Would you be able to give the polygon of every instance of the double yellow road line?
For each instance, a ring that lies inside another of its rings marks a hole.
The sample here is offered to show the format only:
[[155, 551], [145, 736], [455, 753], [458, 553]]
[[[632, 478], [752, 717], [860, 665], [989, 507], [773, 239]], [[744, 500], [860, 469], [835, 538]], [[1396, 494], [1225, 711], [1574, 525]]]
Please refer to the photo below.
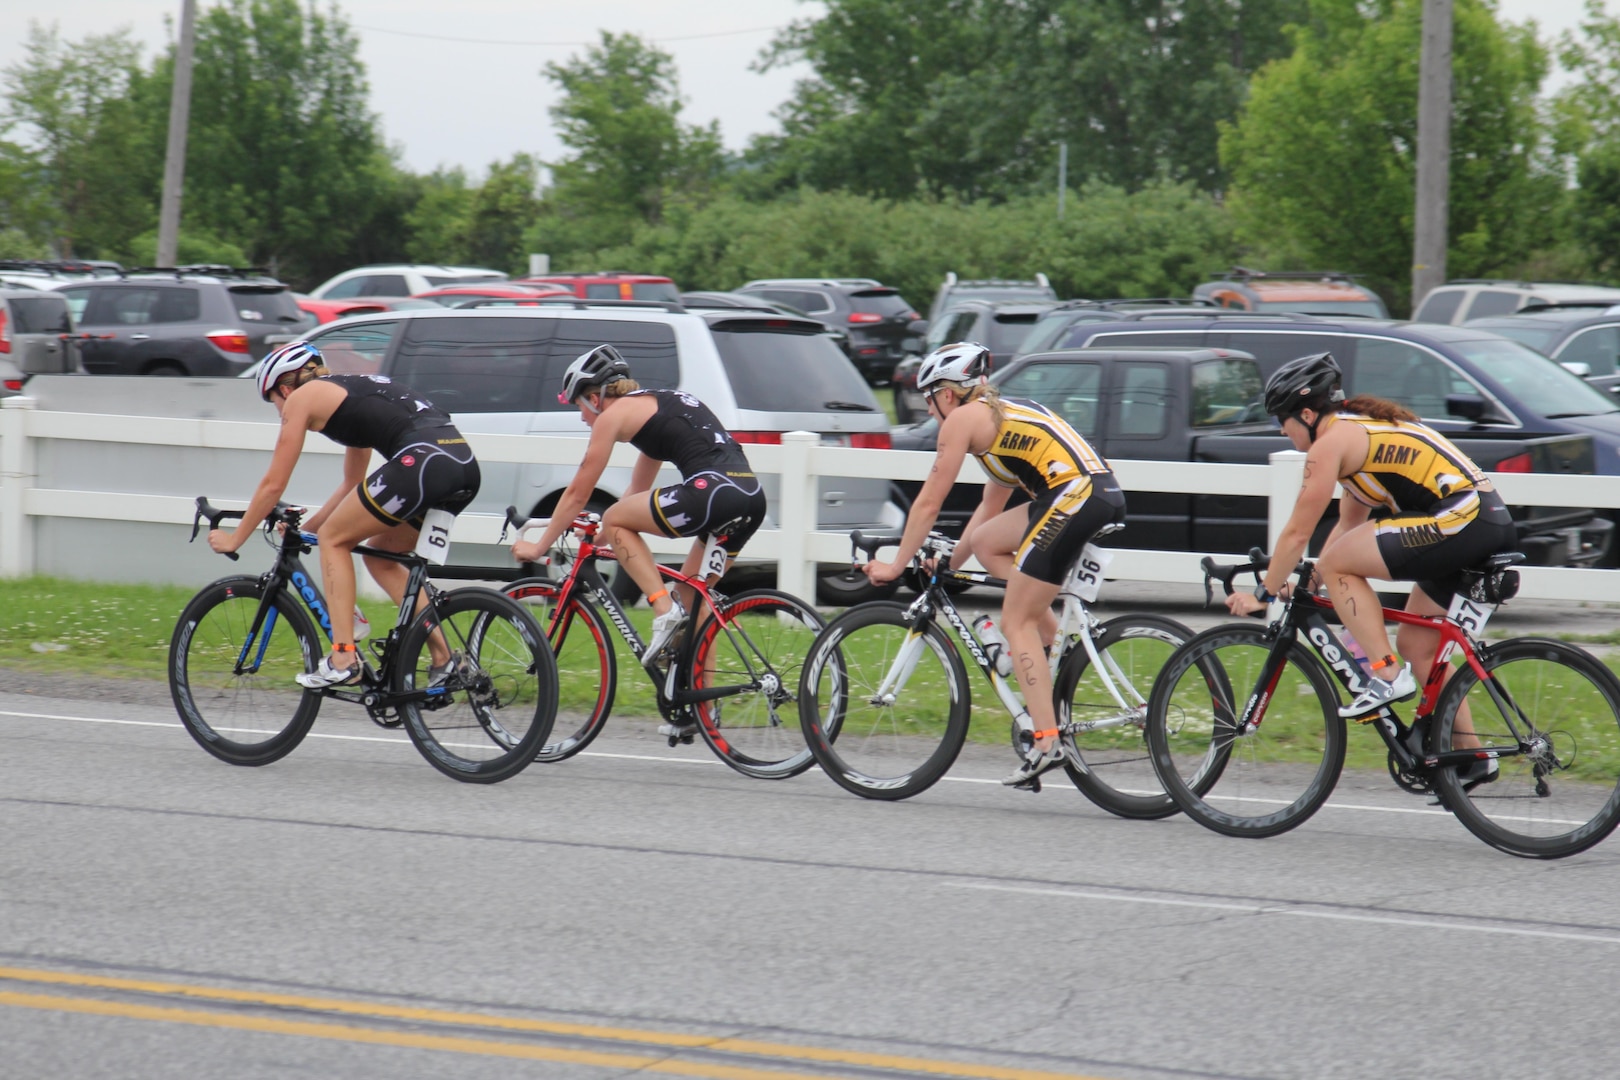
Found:
[[[374, 1002], [235, 990], [219, 987], [84, 975], [72, 972], [0, 967], [0, 1006], [287, 1035], [402, 1048], [563, 1063], [721, 1080], [826, 1080], [838, 1066], [887, 1070], [904, 1075], [968, 1078], [972, 1080], [1096, 1080], [1069, 1074], [701, 1035], [533, 1020], [491, 1014], [396, 1006]], [[451, 1026], [531, 1038], [525, 1041], [431, 1033], [421, 1027]], [[103, 996], [99, 993], [231, 1006], [232, 1010], [191, 1008]], [[246, 1009], [308, 1012], [312, 1019], [257, 1015]], [[545, 1038], [602, 1044], [603, 1050], [544, 1044]], [[32, 992], [14, 986], [70, 988], [75, 994]], [[383, 1021], [395, 1027], [336, 1022], [338, 1018]], [[697, 1053], [707, 1060], [681, 1060], [681, 1052]], [[793, 1067], [818, 1069], [813, 1074], [783, 1071]]]

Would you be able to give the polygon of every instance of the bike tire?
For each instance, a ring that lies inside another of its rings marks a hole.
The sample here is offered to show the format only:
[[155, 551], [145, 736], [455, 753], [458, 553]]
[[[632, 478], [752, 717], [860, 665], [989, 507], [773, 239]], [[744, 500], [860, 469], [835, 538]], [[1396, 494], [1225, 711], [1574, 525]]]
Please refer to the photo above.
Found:
[[[535, 610], [535, 620], [548, 630], [548, 638], [558, 667], [558, 715], [551, 733], [535, 757], [538, 762], [562, 761], [585, 750], [601, 732], [611, 712], [616, 692], [618, 664], [616, 651], [607, 623], [599, 610], [576, 592], [560, 614], [547, 610]], [[559, 585], [546, 579], [521, 579], [507, 585], [501, 592], [518, 602], [537, 609], [554, 607]]]
[[958, 757], [968, 734], [970, 703], [966, 669], [950, 637], [932, 620], [923, 627], [921, 652], [908, 680], [888, 702], [875, 697], [900, 648], [913, 634], [903, 606], [887, 601], [850, 608], [826, 627], [813, 644], [799, 691], [800, 717], [805, 740], [821, 769], [844, 789], [870, 799], [901, 800], [925, 791], [942, 777]]
[[1484, 750], [1514, 751], [1497, 759], [1497, 778], [1466, 791], [1456, 767], [1437, 767], [1428, 773], [1441, 801], [1471, 833], [1496, 849], [1521, 857], [1547, 859], [1564, 857], [1584, 851], [1607, 837], [1620, 821], [1620, 680], [1595, 656], [1569, 643], [1543, 638], [1516, 638], [1479, 649], [1479, 658], [1488, 675], [1505, 691], [1528, 725], [1527, 741], [1535, 750], [1524, 754], [1475, 670], [1466, 664], [1454, 670], [1438, 701], [1428, 741], [1431, 752], [1454, 750], [1461, 707]]
[[[1150, 821], [1178, 813], [1179, 807], [1165, 790], [1154, 768], [1146, 737], [1147, 704], [1154, 679], [1174, 651], [1195, 635], [1189, 627], [1172, 619], [1151, 615], [1123, 615], [1099, 626], [1094, 644], [1100, 656], [1115, 667], [1125, 682], [1116, 688], [1129, 706], [1124, 711], [1095, 669], [1083, 643], [1075, 641], [1062, 661], [1055, 685], [1055, 709], [1069, 756], [1064, 768], [1073, 783], [1096, 805], [1120, 817]], [[1087, 731], [1068, 730], [1069, 725], [1096, 725]]]
[[[279, 591], [257, 642], [248, 642], [248, 632], [265, 592], [264, 583], [256, 577], [238, 576], [217, 580], [200, 590], [184, 608], [172, 635], [168, 663], [169, 686], [181, 723], [196, 742], [216, 758], [235, 765], [260, 766], [279, 760], [298, 746], [313, 725], [321, 703], [321, 694], [298, 687], [295, 676], [314, 669], [325, 651], [319, 634], [303, 605], [284, 590]], [[235, 664], [250, 648], [260, 658], [255, 672], [237, 675]]]
[[[1225, 623], [1196, 635], [1172, 655], [1154, 685], [1147, 716], [1149, 746], [1162, 786], [1188, 816], [1216, 832], [1235, 837], [1268, 837], [1293, 829], [1311, 817], [1329, 797], [1344, 765], [1346, 724], [1337, 713], [1339, 695], [1320, 662], [1297, 641], [1290, 644], [1256, 731], [1237, 735], [1235, 722], [1273, 645], [1264, 626]], [[1218, 665], [1221, 677], [1211, 683], [1210, 676]]]
[[808, 770], [815, 762], [803, 738], [796, 702], [802, 670], [812, 644], [827, 624], [814, 607], [789, 594], [771, 589], [748, 590], [728, 599], [719, 609], [723, 620], [741, 629], [753, 647], [728, 633], [711, 617], [696, 632], [682, 662], [694, 689], [735, 685], [749, 681], [751, 669], [764, 676], [762, 689], [695, 704], [699, 732], [712, 751], [729, 766], [744, 775], [764, 779], [786, 779]]
[[[464, 782], [494, 783], [516, 775], [533, 759], [552, 729], [557, 711], [557, 666], [543, 631], [524, 606], [492, 589], [469, 587], [442, 594], [414, 616], [393, 657], [390, 685], [395, 693], [410, 693], [420, 686], [430, 694], [426, 700], [404, 702], [398, 707], [408, 734], [422, 755], [440, 772]], [[461, 654], [461, 664], [441, 687], [429, 687], [430, 635], [441, 629], [451, 650]]]

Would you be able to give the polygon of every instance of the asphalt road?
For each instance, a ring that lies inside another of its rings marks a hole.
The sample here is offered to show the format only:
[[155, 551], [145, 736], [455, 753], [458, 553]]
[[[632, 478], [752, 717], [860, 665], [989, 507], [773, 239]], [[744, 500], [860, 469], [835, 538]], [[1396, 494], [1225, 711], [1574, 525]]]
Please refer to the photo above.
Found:
[[814, 772], [777, 784], [738, 777], [698, 747], [667, 748], [645, 723], [616, 718], [589, 753], [488, 788], [458, 784], [429, 769], [401, 735], [330, 705], [303, 746], [275, 766], [240, 770], [208, 758], [181, 730], [159, 687], [0, 679], [7, 746], [0, 773], [0, 1075], [11, 1077], [375, 1077], [842, 1076], [1178, 1078], [1612, 1077], [1616, 1066], [1612, 999], [1620, 988], [1620, 840], [1560, 863], [1533, 863], [1498, 854], [1382, 775], [1346, 776], [1331, 804], [1298, 831], [1266, 841], [1225, 840], [1182, 818], [1137, 823], [1111, 818], [1060, 782], [1033, 796], [994, 783], [1012, 762], [1004, 745], [973, 747], [939, 786], [904, 804], [864, 802]]

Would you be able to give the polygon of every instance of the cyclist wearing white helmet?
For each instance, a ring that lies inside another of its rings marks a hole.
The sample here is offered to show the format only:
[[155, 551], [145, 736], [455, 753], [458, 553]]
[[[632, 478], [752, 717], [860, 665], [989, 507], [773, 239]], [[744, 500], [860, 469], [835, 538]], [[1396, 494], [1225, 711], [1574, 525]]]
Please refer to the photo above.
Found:
[[[1288, 588], [1288, 583], [1338, 485], [1342, 485], [1338, 520], [1324, 544], [1316, 569], [1345, 627], [1370, 657], [1373, 676], [1367, 689], [1339, 711], [1345, 717], [1359, 717], [1414, 695], [1433, 665], [1439, 646], [1439, 632], [1402, 624], [1397, 635], [1398, 652], [1409, 661], [1402, 666], [1391, 651], [1379, 601], [1367, 578], [1415, 581], [1405, 610], [1424, 615], [1444, 615], [1460, 582], [1460, 572], [1516, 545], [1516, 530], [1504, 502], [1480, 469], [1448, 440], [1397, 403], [1370, 396], [1344, 397], [1341, 368], [1329, 352], [1296, 358], [1277, 370], [1265, 386], [1264, 406], [1298, 450], [1306, 453], [1304, 482], [1294, 509], [1274, 547], [1269, 568], [1255, 595], [1239, 592], [1227, 598], [1233, 614], [1253, 614]], [[1494, 760], [1471, 766], [1464, 783], [1494, 779]], [[1466, 716], [1458, 717], [1458, 735], [1472, 735]], [[1380, 520], [1370, 520], [1375, 508], [1388, 511]]]
[[[258, 375], [259, 392], [281, 413], [281, 428], [269, 467], [237, 528], [211, 530], [208, 543], [215, 552], [235, 552], [250, 538], [284, 493], [302, 450], [307, 431], [318, 431], [346, 447], [342, 484], [301, 526], [317, 534], [333, 644], [332, 652], [314, 671], [296, 677], [309, 690], [347, 684], [360, 678], [353, 630], [356, 583], [352, 554], [359, 543], [400, 553], [414, 549], [425, 511], [439, 507], [458, 514], [472, 500], [480, 484], [479, 466], [466, 442], [443, 410], [406, 388], [380, 376], [331, 375], [316, 347], [297, 341], [269, 354]], [[368, 570], [396, 603], [401, 602], [408, 575], [404, 565], [367, 558]], [[429, 677], [450, 669], [451, 653], [443, 639], [436, 634], [429, 642], [433, 668]], [[367, 477], [373, 449], [389, 459]]]
[[[940, 422], [936, 461], [910, 511], [896, 557], [892, 562], [872, 561], [865, 571], [875, 585], [896, 579], [923, 544], [967, 454], [976, 456], [990, 480], [952, 555], [952, 565], [959, 567], [974, 555], [994, 575], [1007, 580], [1001, 627], [1027, 711], [1017, 722], [1027, 741], [1020, 767], [1002, 783], [1033, 789], [1032, 779], [1063, 763], [1049, 668], [1043, 646], [1050, 646], [1058, 626], [1051, 607], [1086, 543], [1104, 525], [1124, 519], [1125, 499], [1106, 461], [1063, 419], [1034, 401], [1002, 398], [988, 382], [991, 354], [981, 345], [969, 342], [945, 345], [924, 358], [916, 384]], [[1014, 488], [1022, 488], [1032, 500], [1028, 506], [1005, 509]]]
[[[698, 571], [707, 539], [716, 535], [723, 541], [729, 565], [763, 521], [767, 503], [759, 482], [739, 445], [701, 400], [678, 390], [641, 390], [625, 360], [612, 345], [603, 344], [579, 356], [565, 373], [559, 402], [578, 405], [581, 417], [592, 431], [578, 472], [553, 510], [549, 524], [536, 542], [517, 541], [511, 550], [519, 562], [533, 562], [549, 552], [592, 495], [616, 443], [627, 442], [641, 450], [627, 490], [602, 518], [619, 563], [647, 596], [656, 614], [645, 657], [651, 663], [685, 622], [692, 597], [674, 597], [665, 588], [642, 532], [697, 538], [681, 569], [689, 577]], [[667, 460], [681, 472], [682, 483], [652, 490], [658, 469]]]

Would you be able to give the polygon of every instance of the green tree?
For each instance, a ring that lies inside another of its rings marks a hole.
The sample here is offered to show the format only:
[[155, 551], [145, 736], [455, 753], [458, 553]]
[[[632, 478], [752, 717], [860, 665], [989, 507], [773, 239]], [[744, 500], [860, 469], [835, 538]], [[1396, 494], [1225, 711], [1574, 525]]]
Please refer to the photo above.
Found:
[[139, 48], [126, 31], [90, 36], [77, 43], [64, 42], [56, 28], [31, 24], [23, 58], [3, 71], [4, 104], [0, 111], [0, 133], [16, 131], [20, 139], [0, 152], [0, 227], [48, 245], [65, 257], [127, 257], [130, 239], [156, 223], [155, 194], [161, 171], [161, 149], [155, 148], [152, 131], [139, 104], [147, 90], [139, 59]]
[[1608, 14], [1600, 0], [1588, 0], [1580, 35], [1565, 33], [1559, 42], [1560, 62], [1577, 78], [1554, 102], [1564, 148], [1575, 158], [1577, 187], [1570, 216], [1571, 230], [1593, 269], [1602, 275], [1620, 276], [1620, 19]]
[[[1247, 239], [1261, 247], [1285, 246], [1316, 265], [1366, 273], [1397, 310], [1409, 303], [1415, 180], [1416, 107], [1421, 28], [1421, 0], [1313, 0], [1311, 23], [1297, 31], [1295, 53], [1266, 67], [1254, 79], [1246, 107], [1237, 122], [1223, 126], [1219, 153], [1234, 179], [1231, 200]], [[1547, 70], [1547, 55], [1530, 28], [1501, 25], [1483, 0], [1456, 0], [1454, 29], [1448, 268], [1455, 277], [1506, 271], [1528, 253], [1552, 243], [1563, 188], [1535, 96]]]
[[546, 65], [542, 73], [562, 90], [563, 99], [550, 110], [563, 144], [573, 153], [565, 160], [552, 165], [552, 187], [546, 200], [552, 221], [542, 223], [545, 232], [566, 234], [581, 225], [598, 240], [627, 239], [636, 223], [658, 224], [672, 201], [700, 197], [719, 174], [723, 158], [718, 127], [683, 125], [679, 118], [682, 106], [673, 59], [634, 35], [603, 32], [601, 44], [587, 49], [584, 56]]

